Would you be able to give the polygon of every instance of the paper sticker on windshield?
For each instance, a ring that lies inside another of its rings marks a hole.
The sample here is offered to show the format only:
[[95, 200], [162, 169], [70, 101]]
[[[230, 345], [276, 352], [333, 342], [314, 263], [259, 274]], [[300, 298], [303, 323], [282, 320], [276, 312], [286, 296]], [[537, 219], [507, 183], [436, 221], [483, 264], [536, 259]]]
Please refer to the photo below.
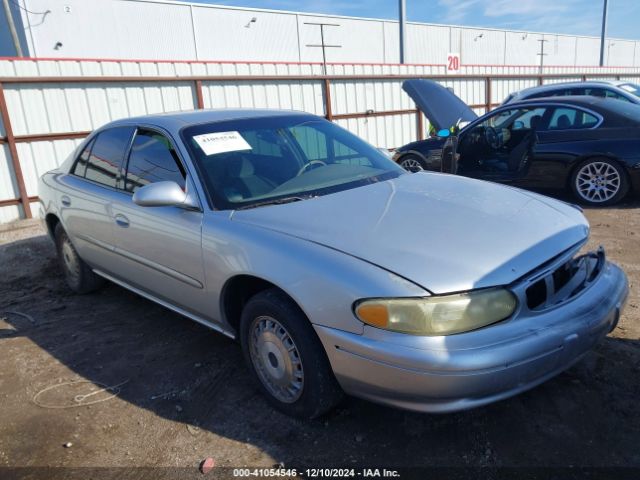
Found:
[[247, 150], [251, 150], [252, 149], [249, 143], [236, 131], [229, 131], [227, 132], [223, 132], [211, 133], [194, 136], [193, 138], [201, 148], [207, 156], [227, 152]]

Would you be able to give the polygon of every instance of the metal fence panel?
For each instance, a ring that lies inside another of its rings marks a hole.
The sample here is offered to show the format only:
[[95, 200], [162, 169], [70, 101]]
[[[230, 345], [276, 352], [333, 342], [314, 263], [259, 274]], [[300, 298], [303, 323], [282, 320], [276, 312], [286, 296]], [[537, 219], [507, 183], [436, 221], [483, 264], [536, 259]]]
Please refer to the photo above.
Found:
[[124, 82], [120, 83], [95, 83], [86, 85], [73, 83], [12, 85], [4, 90], [15, 136], [92, 130], [116, 119], [139, 115], [164, 112], [190, 110], [195, 109], [195, 100], [191, 84], [187, 82], [155, 83], [143, 83]]
[[254, 82], [244, 81], [230, 83], [226, 82], [214, 82], [206, 81], [202, 82], [204, 108], [266, 108], [300, 110], [319, 115], [325, 115], [322, 86], [319, 81], [299, 81], [295, 82], [284, 80], [282, 81], [266, 82], [258, 81]]
[[[611, 78], [602, 75], [614, 74], [634, 82], [640, 82], [640, 68], [545, 67], [543, 75], [536, 66], [464, 65], [460, 75], [445, 76], [445, 65], [326, 64], [327, 78], [323, 77], [324, 67], [317, 63], [208, 62], [152, 61], [0, 59], [0, 79], [15, 141], [10, 144], [16, 148], [27, 197], [37, 197], [37, 178], [46, 171], [59, 165], [87, 132], [115, 119], [146, 114], [203, 108], [268, 108], [300, 110], [327, 117], [379, 147], [397, 147], [428, 135], [429, 124], [422, 114], [419, 122], [416, 107], [400, 86], [406, 76], [433, 77], [452, 90], [480, 114], [501, 101], [511, 92], [543, 83], [580, 80], [584, 78]], [[19, 218], [20, 186], [17, 182], [5, 127], [0, 116], [0, 223]], [[494, 32], [485, 40], [499, 42]], [[473, 38], [462, 37], [459, 41], [471, 43]]]

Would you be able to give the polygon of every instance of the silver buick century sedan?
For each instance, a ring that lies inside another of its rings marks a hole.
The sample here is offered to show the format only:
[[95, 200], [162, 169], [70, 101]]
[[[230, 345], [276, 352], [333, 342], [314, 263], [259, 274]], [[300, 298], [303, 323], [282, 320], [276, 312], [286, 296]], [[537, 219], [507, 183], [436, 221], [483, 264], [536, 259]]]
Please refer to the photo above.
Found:
[[606, 260], [603, 250], [580, 254], [590, 230], [579, 208], [522, 190], [446, 174], [405, 172], [383, 153], [336, 125], [306, 113], [265, 110], [213, 110], [125, 119], [110, 123], [91, 134], [61, 167], [42, 176], [39, 192], [43, 218], [54, 241], [68, 285], [79, 294], [94, 291], [106, 279], [240, 341], [249, 371], [271, 404], [289, 415], [310, 418], [328, 411], [345, 393], [402, 408], [428, 412], [447, 412], [479, 406], [528, 390], [571, 366], [616, 326], [629, 289], [624, 272]]

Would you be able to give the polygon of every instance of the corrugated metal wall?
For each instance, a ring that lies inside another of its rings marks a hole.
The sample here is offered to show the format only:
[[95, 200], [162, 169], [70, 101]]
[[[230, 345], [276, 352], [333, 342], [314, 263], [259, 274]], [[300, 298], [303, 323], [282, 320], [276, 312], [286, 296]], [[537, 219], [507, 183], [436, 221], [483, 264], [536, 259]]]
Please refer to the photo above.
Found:
[[[327, 62], [398, 63], [398, 23], [394, 21], [310, 14], [151, 0], [20, 0], [26, 9], [37, 12], [51, 11], [46, 17], [30, 15], [26, 10], [20, 10], [31, 57], [91, 57], [129, 59], [236, 60], [253, 60], [295, 62], [313, 62], [321, 60], [321, 49], [312, 46], [320, 43], [320, 27], [307, 24], [314, 21], [339, 25], [325, 28], [325, 43], [341, 47], [327, 49]], [[540, 40], [546, 40], [544, 63], [550, 65], [597, 66], [599, 59], [599, 38], [414, 23], [409, 22], [407, 29], [407, 62], [444, 64], [448, 52], [460, 52], [462, 64], [535, 65], [539, 64]], [[608, 41], [606, 63], [615, 66], [640, 66], [640, 42], [613, 39]]]
[[[319, 115], [327, 115], [325, 81], [322, 64], [294, 64], [193, 62], [0, 59], [0, 76], [27, 196], [37, 197], [37, 181], [41, 174], [59, 165], [89, 131], [115, 119], [143, 114], [196, 109], [200, 102], [204, 108], [259, 107], [302, 110]], [[397, 147], [419, 138], [418, 123], [414, 104], [401, 88], [403, 76], [436, 76], [479, 113], [484, 112], [488, 104], [499, 104], [510, 92], [538, 84], [540, 79], [537, 68], [476, 66], [463, 69], [465, 75], [446, 77], [443, 65], [329, 64], [328, 69], [331, 119], [379, 147]], [[4, 139], [0, 147], [0, 223], [21, 217], [20, 206], [5, 202], [20, 196], [8, 144]], [[609, 69], [586, 71], [563, 67], [547, 67], [545, 73], [569, 75], [562, 78], [546, 78], [545, 82], [575, 80], [613, 71]], [[618, 69], [618, 74], [640, 82], [640, 69]], [[0, 138], [8, 137], [0, 118]], [[422, 137], [427, 132], [428, 124], [423, 120]], [[37, 214], [37, 204], [33, 201], [32, 210]], [[198, 82], [201, 86], [201, 99], [198, 94]]]

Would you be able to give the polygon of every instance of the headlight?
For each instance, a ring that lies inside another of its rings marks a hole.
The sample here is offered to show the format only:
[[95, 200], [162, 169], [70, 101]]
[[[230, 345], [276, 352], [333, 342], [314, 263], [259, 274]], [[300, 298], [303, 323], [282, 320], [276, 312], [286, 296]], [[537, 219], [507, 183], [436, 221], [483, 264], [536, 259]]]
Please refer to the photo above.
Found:
[[431, 336], [446, 335], [470, 331], [504, 320], [513, 314], [518, 302], [512, 293], [504, 289], [488, 289], [452, 295], [418, 298], [374, 299], [359, 301], [355, 306], [355, 313], [360, 320], [369, 325], [387, 330], [410, 334]]

